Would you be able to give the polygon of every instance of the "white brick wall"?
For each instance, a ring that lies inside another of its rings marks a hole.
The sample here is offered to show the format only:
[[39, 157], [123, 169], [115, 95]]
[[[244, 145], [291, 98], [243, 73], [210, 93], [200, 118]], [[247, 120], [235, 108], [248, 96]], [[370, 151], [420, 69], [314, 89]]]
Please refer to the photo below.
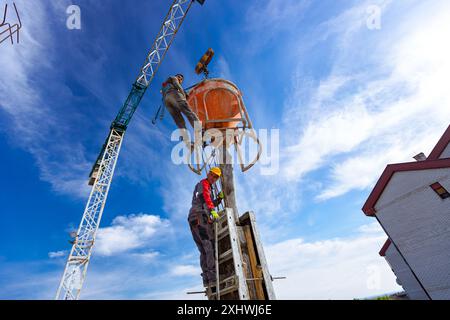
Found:
[[429, 300], [426, 294], [423, 290], [419, 283], [414, 276], [412, 272], [398, 251], [392, 243], [387, 250], [385, 254], [385, 258], [396, 276], [401, 285], [406, 292], [409, 298], [413, 300]]
[[450, 158], [450, 143], [443, 152], [439, 158], [442, 159], [446, 158]]
[[407, 196], [408, 193], [414, 192], [421, 188], [425, 187], [426, 188], [434, 182], [447, 179], [450, 177], [450, 170], [445, 168], [443, 169], [421, 170], [417, 171], [395, 172], [389, 183], [378, 200], [375, 206], [376, 212], [382, 207], [401, 196]]
[[446, 169], [437, 169], [395, 173], [376, 206], [376, 215], [391, 239], [397, 246], [409, 264], [432, 299], [450, 299], [450, 199], [443, 200], [428, 186], [435, 182], [440, 182], [450, 192], [450, 168]]

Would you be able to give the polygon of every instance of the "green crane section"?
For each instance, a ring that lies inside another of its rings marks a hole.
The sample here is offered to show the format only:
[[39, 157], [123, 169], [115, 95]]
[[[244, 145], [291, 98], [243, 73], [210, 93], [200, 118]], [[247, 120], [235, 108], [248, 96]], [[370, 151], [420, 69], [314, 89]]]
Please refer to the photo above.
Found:
[[125, 131], [129, 123], [141, 100], [147, 88], [148, 87], [135, 82], [132, 87], [132, 89], [129, 94], [123, 106], [119, 112], [115, 119], [112, 123], [111, 127], [116, 129]]

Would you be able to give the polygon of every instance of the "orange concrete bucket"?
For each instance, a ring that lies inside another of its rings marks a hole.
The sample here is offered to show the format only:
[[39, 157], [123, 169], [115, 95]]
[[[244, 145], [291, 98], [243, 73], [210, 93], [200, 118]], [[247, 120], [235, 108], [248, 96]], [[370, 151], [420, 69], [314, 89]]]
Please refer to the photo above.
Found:
[[188, 103], [191, 109], [197, 114], [203, 125], [204, 130], [214, 128], [220, 129], [237, 128], [251, 128], [251, 124], [242, 99], [242, 94], [235, 84], [227, 80], [218, 78], [214, 79], [206, 79], [196, 85], [190, 90], [188, 98]]

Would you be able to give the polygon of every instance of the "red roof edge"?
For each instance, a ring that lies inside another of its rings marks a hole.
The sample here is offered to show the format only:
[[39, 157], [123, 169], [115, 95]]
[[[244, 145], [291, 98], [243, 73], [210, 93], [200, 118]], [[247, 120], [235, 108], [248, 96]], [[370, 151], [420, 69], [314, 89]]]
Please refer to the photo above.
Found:
[[442, 153], [448, 145], [450, 142], [450, 125], [446, 130], [443, 135], [438, 142], [431, 152], [427, 159], [428, 160], [438, 160]]
[[374, 208], [378, 200], [394, 173], [402, 171], [412, 171], [432, 169], [436, 169], [441, 168], [450, 167], [450, 158], [446, 158], [448, 159], [430, 160], [422, 161], [405, 163], [393, 164], [388, 165], [385, 169], [365, 203], [362, 210], [367, 216], [374, 216], [376, 212], [375, 208]]
[[386, 252], [391, 244], [391, 240], [388, 238], [379, 252], [379, 255], [383, 257], [385, 256]]

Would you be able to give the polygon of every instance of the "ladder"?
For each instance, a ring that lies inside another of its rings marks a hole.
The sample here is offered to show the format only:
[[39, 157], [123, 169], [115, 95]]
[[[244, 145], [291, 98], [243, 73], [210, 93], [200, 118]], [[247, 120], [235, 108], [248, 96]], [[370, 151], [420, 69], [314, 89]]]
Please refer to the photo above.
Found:
[[269, 272], [262, 245], [256, 225], [255, 214], [251, 211], [244, 213], [237, 222], [231, 208], [226, 208], [218, 214], [220, 217], [215, 224], [216, 261], [218, 280], [217, 278], [216, 290], [207, 289], [206, 292], [209, 300], [276, 300], [272, 283], [273, 279]]
[[217, 283], [215, 293], [211, 290], [207, 290], [208, 300], [249, 300], [248, 288], [246, 284], [246, 276], [244, 270], [242, 252], [238, 235], [236, 221], [231, 208], [225, 208], [225, 210], [221, 211], [219, 220], [214, 223], [215, 227], [215, 247], [216, 261]]
[[[256, 220], [253, 212], [247, 212], [237, 219], [238, 215], [230, 208], [226, 208], [222, 202], [218, 207], [219, 211], [219, 219], [214, 222], [215, 253], [216, 273], [217, 277], [215, 287], [207, 288], [205, 292], [209, 300], [275, 300], [275, 295], [272, 283], [272, 278], [269, 272], [262, 245], [256, 225]], [[207, 157], [211, 160], [205, 161], [204, 169], [206, 174], [214, 166], [218, 166], [217, 156], [213, 153], [213, 157]], [[214, 198], [217, 198], [218, 194], [221, 191], [222, 179], [220, 184], [217, 182], [212, 188]], [[221, 179], [226, 178], [222, 175]]]

